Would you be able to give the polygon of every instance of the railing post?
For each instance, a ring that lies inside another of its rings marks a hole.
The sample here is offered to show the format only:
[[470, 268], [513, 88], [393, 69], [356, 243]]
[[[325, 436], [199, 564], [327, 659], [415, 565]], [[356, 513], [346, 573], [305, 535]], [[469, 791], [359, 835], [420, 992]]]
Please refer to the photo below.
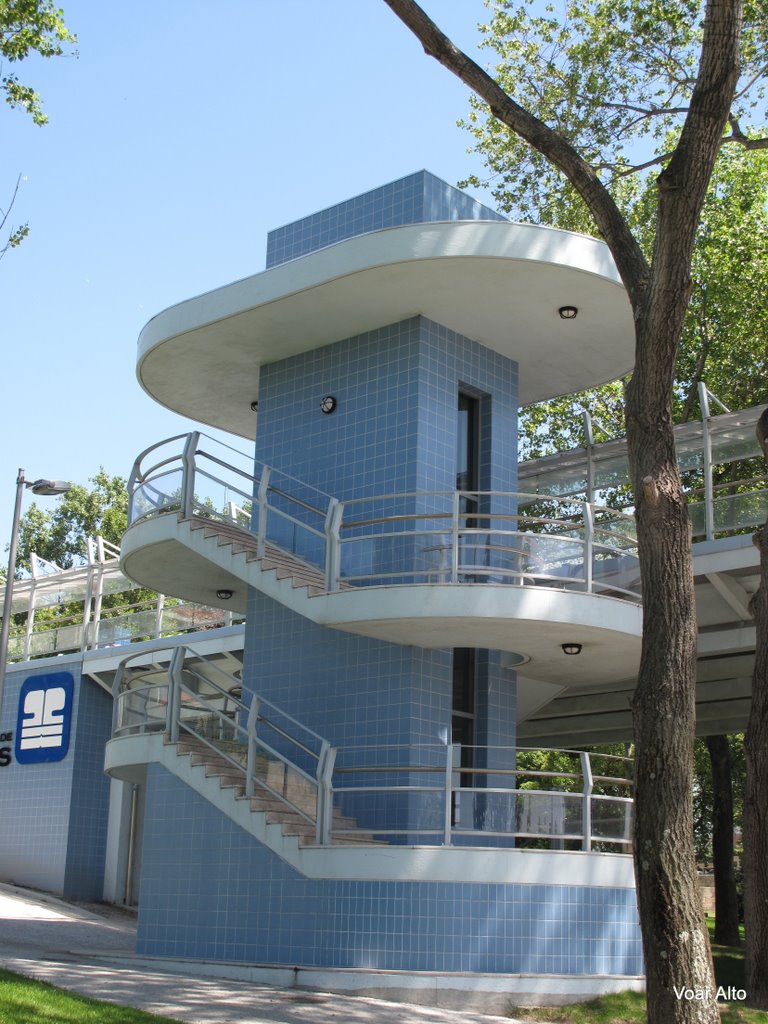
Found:
[[29, 660], [31, 651], [31, 643], [34, 630], [34, 625], [36, 606], [37, 576], [38, 575], [37, 556], [33, 551], [30, 556], [31, 575], [30, 599], [28, 608], [24, 642], [23, 649], [22, 660]]
[[164, 594], [157, 593], [157, 596], [155, 612], [155, 623], [154, 630], [155, 638], [160, 638], [162, 634], [164, 603], [165, 598]]
[[324, 740], [321, 747], [317, 769], [316, 841], [319, 846], [330, 846], [332, 838], [333, 790], [332, 778], [337, 753], [337, 749]]
[[341, 561], [340, 538], [340, 530], [344, 507], [343, 503], [332, 497], [329, 501], [325, 522], [325, 536], [326, 540], [325, 555], [325, 588], [328, 593], [337, 592], [340, 588], [340, 569]]
[[260, 701], [257, 695], [253, 694], [250, 704], [247, 722], [247, 738], [246, 783], [246, 796], [250, 798], [254, 796], [255, 784], [256, 752], [256, 726], [259, 714]]
[[125, 671], [125, 666], [124, 662], [120, 662], [117, 667], [112, 689], [113, 704], [112, 715], [112, 736], [115, 735], [118, 725], [118, 719], [120, 707], [120, 691], [123, 683]]
[[200, 438], [200, 434], [197, 430], [189, 434], [185, 443], [182, 458], [183, 473], [181, 503], [181, 511], [183, 519], [190, 519], [194, 513], [195, 461], [195, 457]]
[[587, 852], [591, 851], [592, 839], [592, 816], [591, 801], [593, 789], [593, 778], [589, 754], [588, 752], [581, 752], [580, 756], [583, 782], [582, 837], [582, 850]]
[[585, 533], [584, 554], [585, 564], [584, 568], [585, 576], [586, 592], [591, 594], [593, 587], [593, 557], [594, 535], [594, 513], [592, 505], [588, 502], [584, 502], [583, 511]]
[[265, 551], [267, 529], [268, 497], [269, 483], [271, 472], [271, 467], [264, 465], [260, 477], [256, 497], [258, 513], [257, 514], [257, 556], [260, 560], [264, 557]]
[[460, 512], [460, 504], [461, 494], [457, 490], [453, 495], [451, 533], [451, 574], [450, 583], [458, 583], [459, 565], [459, 534]]
[[452, 840], [453, 788], [452, 788], [454, 749], [454, 745], [450, 743], [446, 745], [446, 757], [444, 787], [444, 835], [443, 840], [444, 846], [452, 846]]
[[698, 384], [698, 391], [702, 421], [702, 440], [704, 471], [704, 498], [705, 530], [706, 540], [714, 540], [714, 491], [712, 473], [712, 447], [710, 429], [710, 418], [709, 395], [705, 384], [701, 380]]
[[586, 459], [586, 466], [587, 472], [586, 476], [587, 500], [590, 504], [594, 503], [595, 485], [594, 446], [594, 438], [592, 418], [588, 410], [583, 409], [583, 422], [585, 435]]
[[140, 472], [139, 459], [135, 460], [130, 473], [127, 484], [128, 497], [127, 518], [127, 525], [130, 526], [133, 520], [134, 493], [135, 493], [137, 482]]
[[98, 648], [103, 601], [104, 579], [104, 565], [106, 558], [103, 539], [100, 535], [97, 539], [97, 548], [96, 557], [97, 561], [96, 574], [96, 582], [93, 611], [93, 632], [89, 640], [89, 647]]
[[169, 687], [166, 724], [166, 737], [168, 742], [175, 743], [179, 741], [180, 693], [183, 667], [187, 648], [180, 647], [174, 650], [169, 668]]

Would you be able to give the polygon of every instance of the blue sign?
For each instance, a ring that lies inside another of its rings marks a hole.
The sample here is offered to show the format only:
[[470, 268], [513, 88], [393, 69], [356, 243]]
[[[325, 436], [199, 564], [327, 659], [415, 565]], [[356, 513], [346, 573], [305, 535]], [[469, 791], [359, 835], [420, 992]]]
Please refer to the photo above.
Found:
[[15, 756], [17, 764], [31, 764], [55, 762], [64, 759], [68, 751], [74, 688], [74, 680], [71, 674], [59, 672], [28, 678], [22, 685], [19, 700], [17, 727], [15, 741]]

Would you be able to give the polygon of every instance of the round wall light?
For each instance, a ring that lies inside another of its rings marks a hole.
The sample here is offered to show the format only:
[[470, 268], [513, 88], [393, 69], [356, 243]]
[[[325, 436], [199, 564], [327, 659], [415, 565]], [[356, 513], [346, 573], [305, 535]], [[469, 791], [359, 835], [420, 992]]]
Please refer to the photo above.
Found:
[[578, 308], [571, 305], [565, 305], [558, 308], [558, 313], [561, 319], [568, 320], [572, 320], [577, 316]]
[[231, 589], [223, 588], [216, 591], [216, 597], [220, 600], [229, 600], [233, 597], [233, 592]]
[[580, 654], [582, 650], [582, 644], [578, 643], [564, 643], [560, 646], [566, 655], [573, 656]]
[[337, 406], [337, 401], [335, 397], [331, 395], [326, 395], [321, 400], [320, 405], [321, 411], [325, 414], [330, 414], [334, 412]]

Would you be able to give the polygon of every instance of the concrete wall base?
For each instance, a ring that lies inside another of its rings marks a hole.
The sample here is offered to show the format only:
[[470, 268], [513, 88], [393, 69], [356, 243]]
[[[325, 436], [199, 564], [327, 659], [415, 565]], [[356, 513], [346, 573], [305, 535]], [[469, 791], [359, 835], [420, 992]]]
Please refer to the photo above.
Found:
[[628, 990], [644, 991], [645, 978], [635, 976], [515, 975], [439, 972], [418, 972], [253, 965], [241, 963], [128, 956], [118, 958], [127, 966], [177, 973], [245, 981], [272, 986], [349, 994], [456, 1010], [473, 1010], [490, 1013], [507, 1013], [517, 1006], [559, 1005], [586, 1000], [609, 993]]

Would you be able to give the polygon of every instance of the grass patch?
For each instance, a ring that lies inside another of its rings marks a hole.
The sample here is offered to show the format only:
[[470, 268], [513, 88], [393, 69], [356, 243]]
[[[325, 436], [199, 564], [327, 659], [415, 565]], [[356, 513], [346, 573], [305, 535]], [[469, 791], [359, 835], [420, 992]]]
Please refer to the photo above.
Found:
[[[647, 1019], [644, 993], [626, 991], [608, 995], [586, 1002], [557, 1007], [517, 1008], [510, 1011], [511, 1016], [521, 1021], [552, 1022], [556, 1024], [646, 1024]], [[722, 1024], [766, 1024], [768, 1016], [765, 1012], [747, 1009], [737, 1004], [719, 1004]]]
[[[517, 1008], [510, 1011], [510, 1015], [522, 1021], [552, 1022], [556, 1024], [646, 1024], [645, 994], [626, 991], [608, 995], [586, 1002], [557, 1007]], [[724, 987], [745, 988], [743, 947], [728, 947], [712, 943], [712, 952], [717, 984]], [[762, 1011], [750, 1010], [737, 1003], [719, 1003], [722, 1024], [768, 1024], [768, 1014]], [[714, 920], [707, 919], [711, 941], [714, 933]], [[741, 925], [741, 937], [743, 942], [744, 933]]]
[[0, 969], [0, 1024], [179, 1024], [179, 1022], [135, 1009], [84, 997], [62, 990], [43, 982]]
[[626, 991], [611, 994], [585, 1002], [556, 1007], [516, 1008], [509, 1014], [523, 1021], [558, 1022], [564, 1024], [639, 1024], [646, 1021], [645, 998], [644, 993]]

